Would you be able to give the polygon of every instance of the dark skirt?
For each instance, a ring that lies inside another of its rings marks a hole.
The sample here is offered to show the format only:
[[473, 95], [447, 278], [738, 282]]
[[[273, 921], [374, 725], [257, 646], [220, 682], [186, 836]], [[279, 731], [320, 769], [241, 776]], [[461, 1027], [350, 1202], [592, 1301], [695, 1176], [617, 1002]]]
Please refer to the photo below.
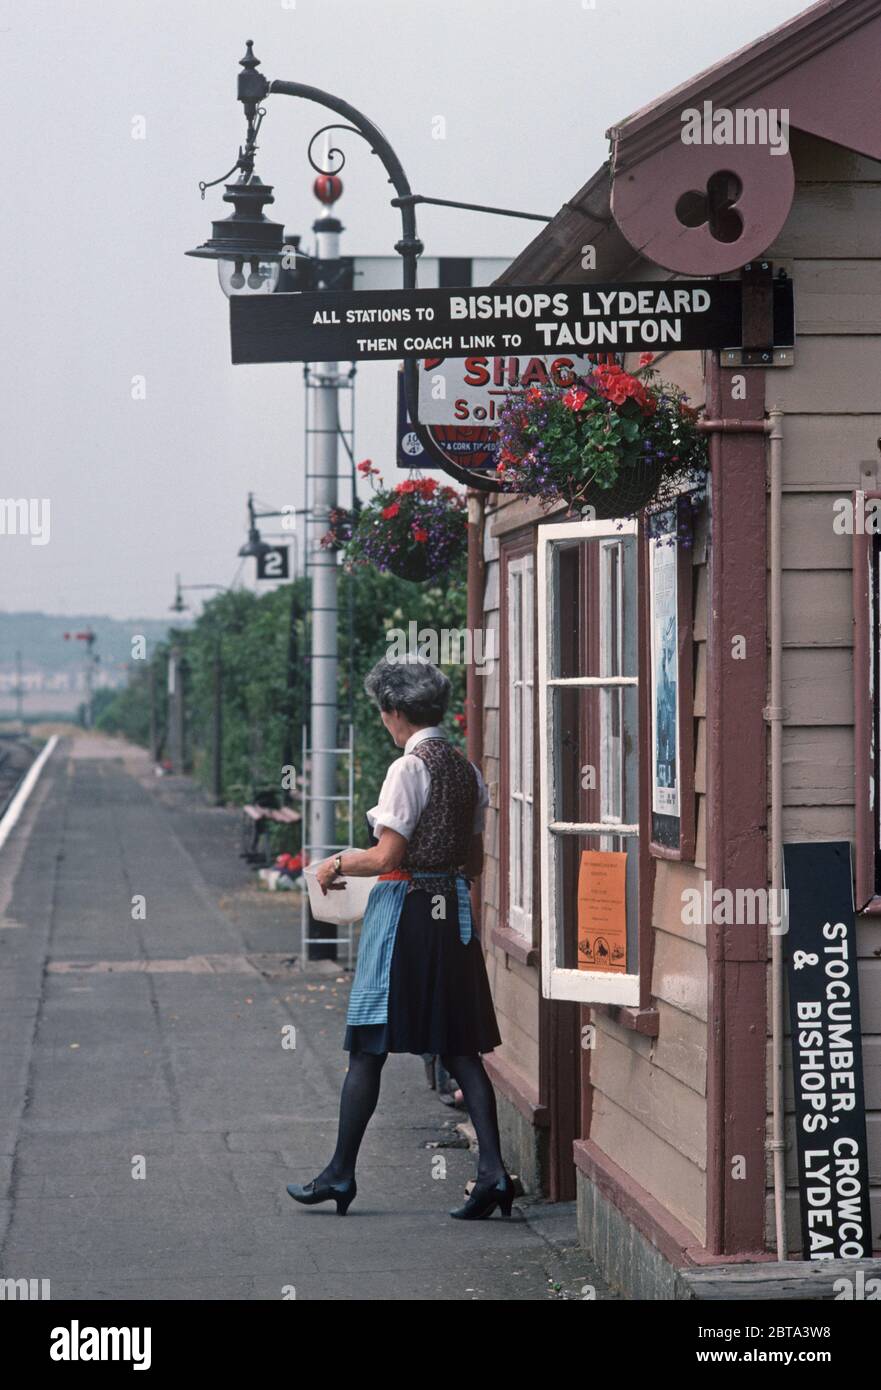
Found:
[[347, 1027], [343, 1047], [350, 1052], [467, 1055], [490, 1052], [501, 1043], [480, 941], [474, 935], [466, 946], [460, 940], [456, 894], [446, 894], [446, 920], [434, 919], [431, 909], [433, 894], [420, 888], [407, 893], [397, 928], [390, 969], [387, 1023]]

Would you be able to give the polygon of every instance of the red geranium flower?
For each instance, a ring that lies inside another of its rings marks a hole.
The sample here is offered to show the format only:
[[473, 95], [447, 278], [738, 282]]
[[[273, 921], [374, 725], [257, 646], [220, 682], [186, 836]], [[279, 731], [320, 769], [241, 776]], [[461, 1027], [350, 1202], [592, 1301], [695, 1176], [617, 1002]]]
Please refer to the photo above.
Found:
[[582, 388], [572, 387], [563, 395], [562, 400], [563, 405], [573, 412], [581, 410], [588, 398], [589, 393]]
[[639, 367], [643, 368], [651, 364], [654, 360], [655, 353], [649, 352], [643, 352], [639, 359]]
[[395, 492], [401, 494], [411, 493], [417, 490], [418, 485], [416, 481], [412, 480], [407, 480], [396, 486]]
[[531, 404], [537, 404], [541, 402], [542, 398], [541, 391], [535, 386], [531, 386], [525, 393], [525, 400]]
[[383, 509], [381, 514], [384, 519], [391, 519], [399, 513], [400, 507], [397, 502], [394, 502]]
[[413, 538], [418, 542], [424, 542], [428, 540], [428, 532], [424, 529], [418, 526], [414, 526], [412, 529]]
[[595, 369], [594, 376], [597, 388], [602, 395], [614, 404], [621, 405], [632, 398], [646, 413], [651, 413], [655, 407], [655, 401], [642, 383], [617, 365], [601, 365]]
[[365, 475], [379, 472], [380, 471], [372, 466], [372, 460], [366, 459], [356, 465], [358, 471]]

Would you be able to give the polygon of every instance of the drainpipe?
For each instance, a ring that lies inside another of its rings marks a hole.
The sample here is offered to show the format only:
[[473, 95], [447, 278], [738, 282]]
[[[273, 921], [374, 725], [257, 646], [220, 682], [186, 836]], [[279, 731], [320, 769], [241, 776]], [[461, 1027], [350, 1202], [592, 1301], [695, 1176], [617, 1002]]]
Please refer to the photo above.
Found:
[[[769, 616], [770, 704], [765, 713], [770, 726], [770, 787], [771, 883], [775, 903], [782, 904], [782, 808], [783, 804], [782, 773], [783, 765], [782, 742], [784, 711], [782, 704], [782, 571], [781, 538], [783, 412], [774, 407], [769, 413], [769, 523], [770, 571]], [[775, 1225], [778, 1262], [787, 1260], [785, 1193], [783, 953], [782, 931], [788, 927], [788, 913], [784, 907], [778, 927], [771, 929], [772, 996], [772, 1137], [769, 1145], [773, 1158]]]
[[[698, 429], [707, 433], [765, 433], [769, 439], [769, 669], [770, 703], [763, 711], [770, 728], [770, 879], [775, 903], [782, 903], [782, 725], [785, 714], [782, 704], [782, 565], [781, 536], [783, 411], [773, 407], [765, 420], [705, 419], [698, 422]], [[783, 952], [781, 931], [771, 928], [772, 1009], [771, 1014], [772, 1068], [772, 1136], [767, 1146], [772, 1154], [777, 1261], [786, 1261], [788, 1253], [785, 1205]]]

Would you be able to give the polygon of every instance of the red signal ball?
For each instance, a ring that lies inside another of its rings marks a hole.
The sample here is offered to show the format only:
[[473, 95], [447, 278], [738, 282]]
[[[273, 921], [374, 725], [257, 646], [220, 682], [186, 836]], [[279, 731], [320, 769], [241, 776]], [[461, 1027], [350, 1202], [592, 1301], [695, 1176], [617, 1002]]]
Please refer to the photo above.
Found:
[[337, 174], [321, 174], [314, 180], [313, 191], [317, 199], [325, 205], [333, 204], [341, 196], [343, 189], [342, 181]]

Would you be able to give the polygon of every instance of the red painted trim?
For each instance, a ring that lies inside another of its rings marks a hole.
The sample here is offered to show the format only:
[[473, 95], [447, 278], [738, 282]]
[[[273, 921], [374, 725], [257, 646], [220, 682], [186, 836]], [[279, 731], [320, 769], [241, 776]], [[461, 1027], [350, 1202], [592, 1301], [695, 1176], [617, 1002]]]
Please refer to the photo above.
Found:
[[[710, 510], [707, 729], [707, 875], [714, 888], [767, 887], [767, 796], [766, 729], [767, 645], [766, 466], [763, 434], [711, 435], [712, 503]], [[706, 926], [708, 970], [707, 1089], [707, 1249], [715, 1257], [764, 1246], [767, 1007], [766, 1003], [767, 931], [761, 925]], [[765, 380], [761, 370], [721, 369], [714, 354], [707, 354], [707, 415], [723, 418], [733, 375], [745, 376], [749, 400], [737, 403], [743, 418], [763, 419]], [[745, 1158], [746, 1177], [735, 1182], [731, 1170], [735, 1155]], [[732, 638], [745, 638], [746, 659], [733, 659]]]
[[648, 1036], [659, 1036], [659, 1011], [655, 1008], [637, 1008], [608, 1004], [598, 1004], [593, 1006], [594, 1010], [601, 1013], [624, 1028]]
[[710, 97], [716, 107], [736, 107], [744, 96], [786, 76], [796, 68], [840, 41], [855, 29], [870, 22], [879, 14], [878, 0], [822, 0], [811, 7], [652, 102], [606, 132], [615, 143], [615, 174], [678, 138], [681, 128], [681, 111]]
[[638, 611], [639, 698], [638, 703], [639, 851], [638, 958], [640, 1011], [650, 1010], [652, 1006], [652, 978], [655, 935], [653, 921], [653, 910], [655, 879], [655, 863], [651, 851], [651, 724], [650, 697], [650, 626], [648, 577], [648, 552], [644, 513], [639, 519], [637, 536], [638, 554]]
[[576, 1178], [572, 1158], [572, 1145], [578, 1134], [580, 1118], [580, 1067], [582, 1052], [580, 1044], [580, 1006], [573, 1001], [551, 1000], [541, 997], [539, 1001], [539, 1082], [541, 1099], [547, 1105], [550, 1118], [546, 1194], [551, 1201], [570, 1201], [576, 1197]]
[[509, 928], [496, 926], [491, 930], [490, 937], [493, 944], [502, 948], [507, 956], [526, 966], [538, 966], [540, 962], [540, 951], [537, 947], [529, 943], [523, 936]]
[[[508, 931], [509, 843], [508, 800], [509, 796], [509, 750], [510, 724], [508, 700], [509, 636], [508, 603], [508, 564], [530, 553], [535, 557], [536, 543], [535, 524], [530, 525], [499, 537], [499, 707], [498, 711], [499, 745], [499, 928]], [[539, 806], [538, 761], [537, 757], [533, 761], [533, 872], [532, 876], [533, 898], [531, 919], [534, 944], [536, 948], [540, 912], [538, 847], [539, 835], [535, 833]], [[536, 632], [538, 617], [534, 603], [533, 656], [533, 724], [537, 728], [537, 647]], [[535, 582], [535, 561], [533, 575]]]
[[[857, 909], [876, 916], [881, 909], [881, 905], [875, 895], [876, 866], [874, 812], [872, 801], [875, 759], [873, 733], [875, 716], [871, 691], [873, 659], [870, 623], [872, 537], [855, 533], [853, 539], [854, 696], [855, 720], [855, 791], [856, 837], [854, 850], [855, 868], [855, 898]], [[865, 491], [865, 501], [881, 498], [881, 491]]]
[[576, 1167], [621, 1213], [636, 1229], [675, 1268], [746, 1262], [757, 1263], [774, 1262], [774, 1255], [762, 1249], [743, 1249], [724, 1256], [712, 1254], [699, 1244], [696, 1236], [664, 1208], [662, 1204], [611, 1159], [592, 1140], [577, 1140], [573, 1146], [573, 1156]]
[[593, 1140], [577, 1140], [573, 1146], [573, 1156], [576, 1167], [662, 1255], [674, 1268], [694, 1263], [688, 1252], [699, 1243], [696, 1236], [674, 1217], [649, 1193], [596, 1145]]
[[540, 1102], [537, 1093], [529, 1084], [527, 1079], [494, 1053], [482, 1056], [484, 1067], [493, 1085], [514, 1105], [527, 1121], [537, 1128], [549, 1128], [551, 1118], [548, 1107]]

